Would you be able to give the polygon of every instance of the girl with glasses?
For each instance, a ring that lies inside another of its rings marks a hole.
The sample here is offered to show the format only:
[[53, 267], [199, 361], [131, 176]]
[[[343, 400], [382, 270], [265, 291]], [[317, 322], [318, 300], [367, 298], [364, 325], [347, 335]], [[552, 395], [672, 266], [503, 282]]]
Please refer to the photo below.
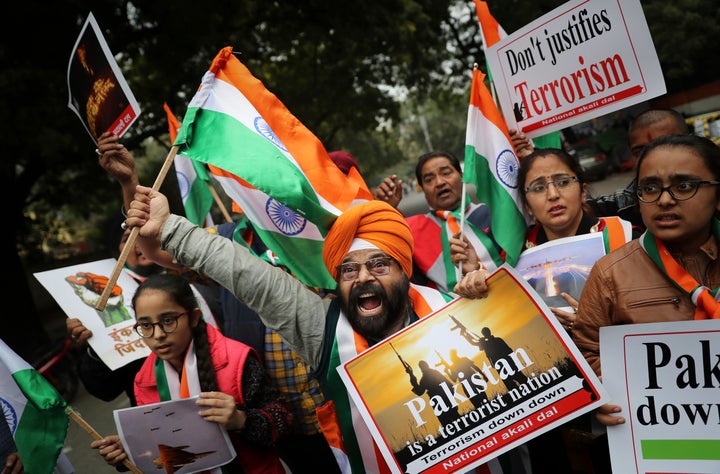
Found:
[[[135, 330], [152, 352], [145, 361], [135, 378], [134, 389], [138, 406], [169, 400], [198, 396], [199, 414], [207, 421], [219, 423], [226, 428], [237, 454], [236, 458], [226, 467], [232, 472], [281, 474], [285, 472], [275, 448], [275, 441], [288, 433], [291, 427], [292, 417], [276, 389], [271, 383], [255, 351], [245, 344], [225, 337], [217, 330], [206, 324], [191, 287], [184, 278], [172, 274], [156, 274], [148, 277], [137, 289], [132, 301], [137, 320]], [[110, 465], [120, 464], [127, 456], [118, 436], [114, 435], [90, 443]]]
[[[718, 240], [720, 236], [720, 223], [717, 218], [720, 204], [720, 149], [709, 139], [692, 135], [671, 135], [659, 138], [648, 144], [641, 153], [637, 166], [636, 178], [640, 212], [647, 230], [639, 238], [598, 260], [592, 269], [582, 295], [583, 304], [578, 313], [573, 339], [594, 370], [600, 375], [599, 331], [601, 327], [613, 325], [720, 318], [720, 307], [711, 295], [706, 299], [702, 294], [694, 305], [691, 293], [699, 285], [715, 290], [720, 284], [720, 261], [718, 257]], [[600, 423], [610, 426], [626, 422], [619, 406], [608, 404], [598, 410], [596, 417]]]
[[[538, 149], [521, 159], [518, 171], [517, 184], [521, 191], [521, 199], [528, 212], [536, 221], [527, 231], [523, 250], [543, 244], [553, 240], [594, 232], [605, 232], [611, 249], [620, 247], [633, 237], [633, 228], [630, 223], [616, 217], [598, 218], [586, 211], [587, 186], [582, 168], [574, 158], [561, 149], [546, 148]], [[533, 472], [573, 473], [561, 430], [556, 428], [532, 440], [527, 443]], [[567, 293], [560, 293], [573, 311], [550, 307], [554, 314], [567, 331], [571, 333], [575, 323], [578, 301]], [[463, 242], [458, 239], [452, 239], [451, 244], [453, 263], [477, 260], [474, 249], [467, 241]]]

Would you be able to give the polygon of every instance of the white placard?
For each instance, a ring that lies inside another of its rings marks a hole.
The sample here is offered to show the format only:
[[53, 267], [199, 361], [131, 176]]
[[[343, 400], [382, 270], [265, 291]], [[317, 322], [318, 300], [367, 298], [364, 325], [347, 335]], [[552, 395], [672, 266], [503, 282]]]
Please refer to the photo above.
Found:
[[632, 473], [671, 473], [716, 474], [720, 472], [720, 405], [717, 398], [720, 393], [720, 320], [704, 320], [622, 325], [600, 328], [600, 349], [603, 384], [612, 399], [610, 403], [621, 406], [626, 423], [607, 428], [613, 472]]
[[486, 54], [504, 116], [510, 128], [516, 127], [530, 137], [540, 136], [650, 99], [666, 92], [662, 71], [639, 0], [574, 0], [564, 4], [488, 48]]

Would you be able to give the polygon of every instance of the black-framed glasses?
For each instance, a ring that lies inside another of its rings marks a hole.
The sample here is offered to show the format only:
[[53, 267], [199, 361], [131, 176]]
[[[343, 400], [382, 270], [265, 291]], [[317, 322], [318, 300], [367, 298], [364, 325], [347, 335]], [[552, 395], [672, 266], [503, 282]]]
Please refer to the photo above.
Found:
[[573, 182], [580, 182], [580, 179], [576, 176], [571, 176], [565, 175], [563, 176], [558, 176], [549, 181], [537, 180], [524, 189], [525, 194], [542, 194], [546, 193], [551, 183], [559, 192], [569, 187]]
[[337, 267], [338, 274], [341, 280], [350, 281], [357, 279], [360, 271], [361, 265], [365, 265], [370, 274], [374, 276], [381, 276], [389, 274], [392, 257], [377, 257], [369, 259], [362, 264], [358, 262], [346, 262], [339, 265]]
[[636, 186], [636, 193], [639, 200], [645, 203], [652, 203], [659, 200], [663, 192], [667, 192], [675, 201], [682, 201], [690, 199], [696, 195], [698, 190], [701, 185], [719, 185], [720, 181], [690, 180], [685, 180], [666, 186], [662, 186], [656, 183], [649, 183]]
[[148, 338], [153, 337], [156, 326], [159, 326], [162, 331], [166, 334], [171, 333], [177, 329], [178, 323], [178, 319], [189, 313], [186, 310], [185, 312], [173, 314], [166, 314], [162, 316], [159, 322], [152, 323], [147, 321], [137, 322], [134, 326], [135, 331], [143, 338]]

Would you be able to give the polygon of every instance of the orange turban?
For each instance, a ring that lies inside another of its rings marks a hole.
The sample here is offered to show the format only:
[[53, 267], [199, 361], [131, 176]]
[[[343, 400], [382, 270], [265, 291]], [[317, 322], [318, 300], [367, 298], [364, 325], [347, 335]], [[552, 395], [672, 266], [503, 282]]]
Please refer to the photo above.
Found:
[[337, 272], [336, 268], [346, 256], [354, 239], [362, 239], [377, 247], [398, 261], [403, 271], [409, 279], [412, 274], [412, 263], [413, 241], [411, 232], [402, 214], [396, 209], [384, 201], [372, 200], [351, 207], [339, 216], [331, 227], [325, 239], [323, 249], [323, 259], [326, 267], [332, 276], [337, 280]]

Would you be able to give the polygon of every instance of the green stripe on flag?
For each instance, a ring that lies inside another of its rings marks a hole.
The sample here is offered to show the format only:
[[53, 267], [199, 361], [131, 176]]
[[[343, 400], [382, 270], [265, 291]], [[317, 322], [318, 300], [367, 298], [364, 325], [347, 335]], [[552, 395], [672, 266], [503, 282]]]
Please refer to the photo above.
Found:
[[[212, 195], [209, 191], [208, 184], [203, 179], [198, 176], [192, 183], [184, 205], [187, 219], [198, 226], [202, 226], [208, 214], [212, 207], [214, 200]], [[193, 162], [194, 167], [197, 164]]]
[[279, 151], [273, 143], [259, 135], [228, 115], [205, 109], [193, 109], [191, 116], [195, 116], [195, 123], [189, 126], [186, 117], [176, 143], [180, 143], [185, 130], [193, 132], [189, 148], [182, 147], [182, 155], [220, 168], [241, 178], [296, 212], [326, 231], [337, 217], [322, 207], [318, 200], [314, 190], [301, 170]]
[[708, 440], [704, 439], [682, 440], [673, 439], [671, 440], [641, 440], [641, 449], [643, 458], [649, 460], [720, 460], [720, 440]]
[[562, 142], [559, 131], [555, 131], [545, 135], [533, 138], [532, 140], [535, 148], [562, 148]]
[[49, 382], [34, 369], [17, 371], [11, 375], [26, 397], [27, 401], [15, 431], [15, 443], [21, 455], [25, 470], [29, 473], [52, 473], [63, 446], [68, 426], [68, 416], [65, 412], [66, 402]]
[[[307, 284], [326, 289], [335, 289], [336, 283], [327, 270], [322, 259], [322, 248], [324, 242], [320, 240], [302, 239], [291, 237], [287, 237], [280, 233], [266, 230], [258, 226], [254, 227], [262, 242], [276, 254], [282, 263], [290, 269], [296, 277]], [[305, 257], [302, 261], [304, 265], [294, 264], [299, 260], [298, 255], [291, 254], [288, 249]]]

